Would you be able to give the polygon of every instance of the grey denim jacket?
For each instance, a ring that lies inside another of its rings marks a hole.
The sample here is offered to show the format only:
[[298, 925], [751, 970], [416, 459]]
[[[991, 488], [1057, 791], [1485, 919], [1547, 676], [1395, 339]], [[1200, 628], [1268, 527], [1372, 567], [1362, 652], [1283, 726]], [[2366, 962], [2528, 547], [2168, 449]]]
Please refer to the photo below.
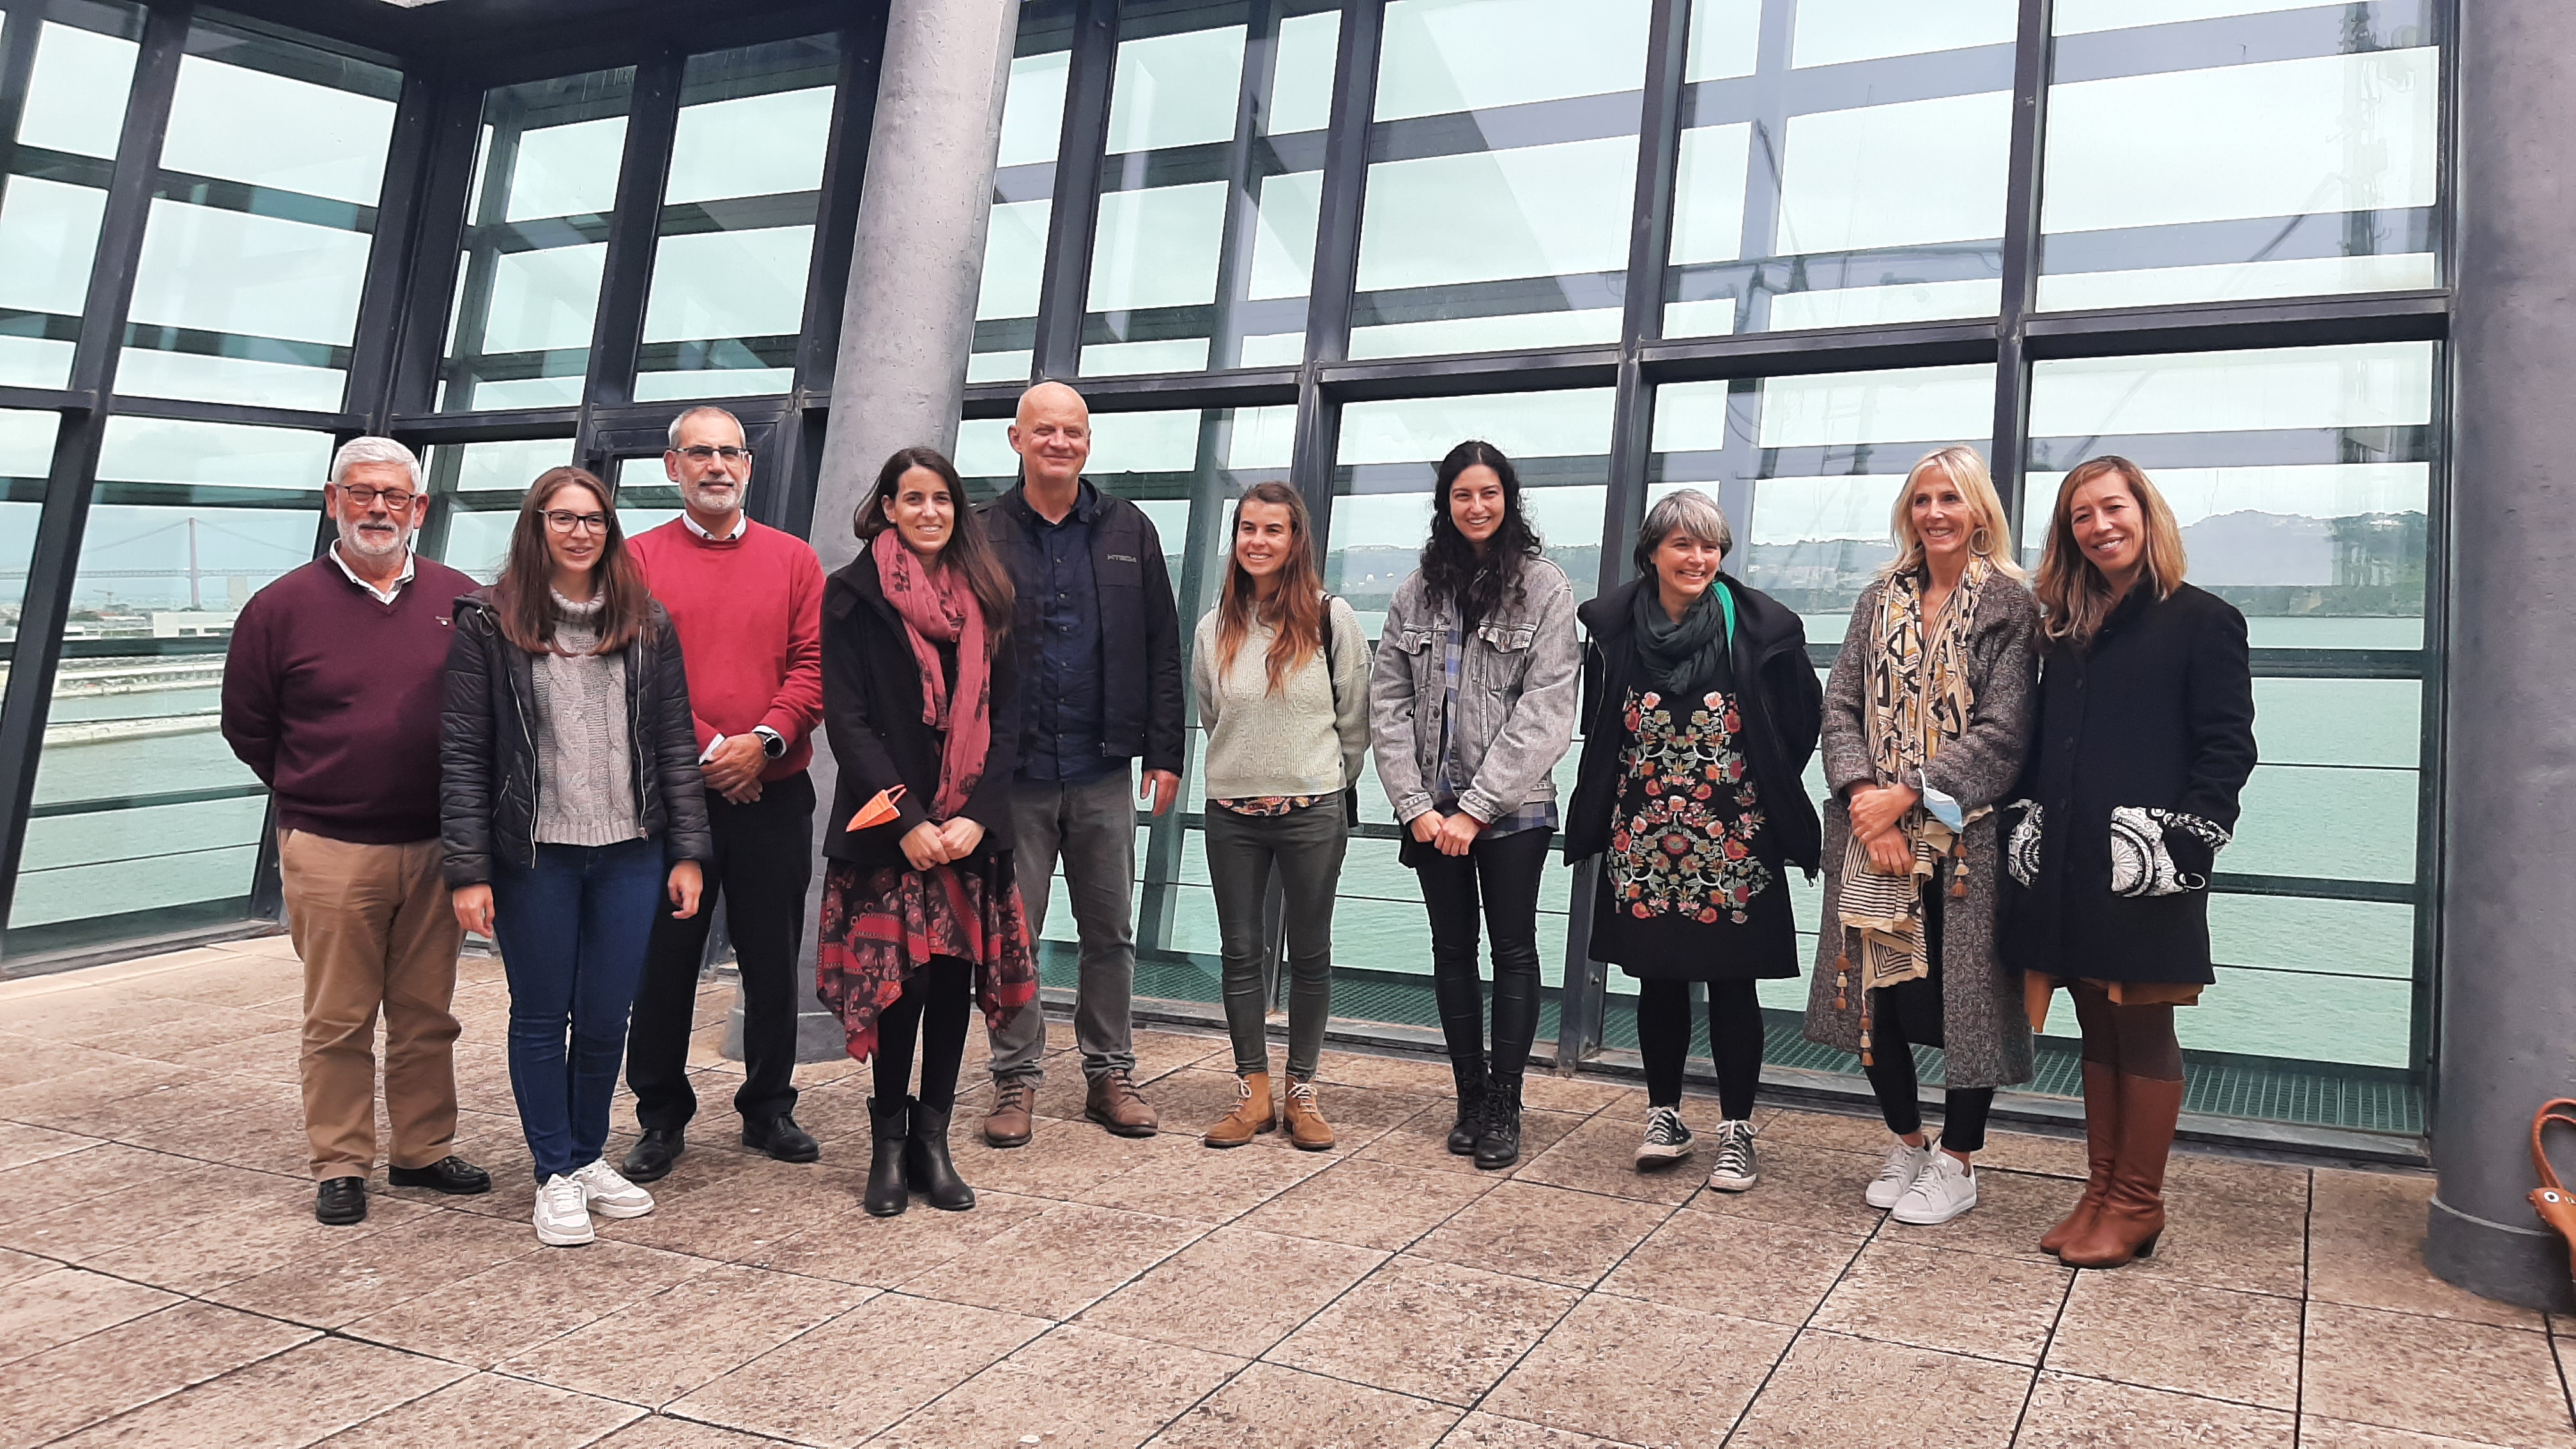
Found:
[[[1552, 770], [1568, 749], [1579, 703], [1580, 661], [1572, 587], [1560, 569], [1541, 558], [1526, 563], [1520, 591], [1479, 624], [1463, 643], [1456, 719], [1451, 727], [1464, 812], [1488, 823], [1523, 805], [1555, 799]], [[1434, 600], [1418, 569], [1398, 588], [1385, 619], [1371, 679], [1371, 742], [1378, 778], [1403, 824], [1435, 807], [1430, 783], [1437, 777], [1444, 710], [1446, 642], [1454, 621], [1454, 604]]]

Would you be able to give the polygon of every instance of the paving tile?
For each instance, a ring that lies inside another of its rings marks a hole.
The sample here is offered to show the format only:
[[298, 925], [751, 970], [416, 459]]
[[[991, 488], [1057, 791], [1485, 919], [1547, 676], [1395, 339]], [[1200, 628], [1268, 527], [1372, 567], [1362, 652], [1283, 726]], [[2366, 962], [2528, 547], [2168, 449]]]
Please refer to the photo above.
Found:
[[989, 1241], [970, 1257], [931, 1268], [903, 1284], [908, 1292], [959, 1303], [1056, 1319], [1068, 1318], [1206, 1233], [1204, 1224], [1077, 1204], [1061, 1204]]
[[2576, 1445], [2566, 1394], [2547, 1337], [2517, 1330], [2316, 1302], [2308, 1307], [2302, 1408], [2327, 1417], [2537, 1449]]
[[801, 1276], [725, 1265], [708, 1269], [567, 1334], [546, 1341], [505, 1361], [501, 1371], [650, 1408], [667, 1404], [867, 1299], [873, 1290]]
[[581, 1248], [549, 1249], [513, 1260], [347, 1324], [343, 1331], [356, 1338], [432, 1355], [476, 1368], [489, 1368], [540, 1343], [587, 1324], [713, 1267], [709, 1262], [657, 1250], [601, 1241]]
[[[1977, 1170], [1979, 1205], [1952, 1221], [1930, 1228], [1912, 1228], [1890, 1222], [1886, 1232], [1938, 1243], [1943, 1248], [2052, 1264], [2057, 1260], [2038, 1247], [2038, 1240], [2064, 1217], [2082, 1194], [2080, 1181], [1981, 1167]], [[1847, 1183], [1848, 1199], [1858, 1204], [1867, 1177]], [[1873, 1159], [1868, 1165], [1872, 1176], [1880, 1164]]]
[[[254, 1203], [285, 1204], [300, 1196], [308, 1221], [311, 1213], [311, 1183], [221, 1165], [157, 1155], [147, 1172], [110, 1190], [0, 1226], [0, 1245], [72, 1261], [83, 1260], [170, 1230], [176, 1213], [187, 1203], [226, 1208]], [[54, 1162], [74, 1162], [95, 1152], [54, 1159], [19, 1171], [38, 1171]]]
[[368, 1236], [424, 1220], [436, 1210], [376, 1195], [366, 1220], [356, 1225], [326, 1226], [313, 1219], [313, 1188], [304, 1182], [280, 1178], [280, 1186], [228, 1210], [180, 1218], [179, 1226], [85, 1258], [96, 1269], [190, 1295], [200, 1295], [322, 1252], [343, 1251]]
[[0, 1172], [94, 1146], [99, 1139], [84, 1135], [0, 1120]]
[[1502, 1378], [1572, 1306], [1577, 1296], [1572, 1290], [1445, 1263], [1398, 1256], [1372, 1274], [1264, 1356], [1271, 1362], [1449, 1403], [1468, 1405]]
[[1385, 1252], [1236, 1227], [1221, 1227], [1082, 1313], [1082, 1323], [1089, 1327], [1185, 1347], [1209, 1349], [1249, 1358], [1264, 1352], [1386, 1260]]
[[145, 1027], [162, 1026], [181, 1031], [201, 1008], [197, 1004], [153, 995], [136, 984], [100, 978], [41, 997], [8, 1000], [0, 1014], [14, 1033], [95, 1047], [97, 1038]]
[[[1429, 1107], [1353, 1152], [1352, 1159], [1385, 1165], [1460, 1174], [1488, 1175], [1475, 1168], [1471, 1158], [1451, 1154], [1446, 1147], [1447, 1136], [1454, 1123], [1454, 1108], [1443, 1104]], [[1530, 1162], [1583, 1123], [1586, 1118], [1570, 1113], [1525, 1110], [1523, 1117], [1523, 1163]]]
[[847, 1446], [867, 1440], [1048, 1329], [1044, 1320], [952, 1303], [886, 1293], [705, 1385], [669, 1408], [675, 1415], [807, 1444]]
[[1319, 1056], [1316, 1079], [1321, 1085], [1405, 1091], [1450, 1098], [1455, 1089], [1453, 1073], [1447, 1062], [1423, 1056], [1328, 1050]]
[[2089, 1175], [2088, 1149], [2079, 1123], [2064, 1134], [1989, 1130], [1986, 1148], [1974, 1156], [1977, 1166], [2036, 1175], [2057, 1176], [2081, 1181]]
[[1881, 1238], [1864, 1248], [1816, 1313], [1815, 1326], [1858, 1336], [1948, 1352], [1973, 1354], [2028, 1364], [2038, 1363], [2075, 1270], [1974, 1253], [1913, 1246]]
[[62, 1265], [55, 1260], [0, 1248], [0, 1290], [10, 1285], [54, 1271]]
[[[1689, 1208], [1859, 1236], [1875, 1230], [1885, 1213], [1868, 1206], [1861, 1195], [1881, 1165], [1875, 1157], [1816, 1148], [1790, 1141], [1775, 1145], [1763, 1141], [1758, 1147], [1759, 1183], [1751, 1190], [1735, 1193], [1700, 1191], [1688, 1200]], [[1703, 1182], [1712, 1160], [1707, 1134], [1702, 1132], [1700, 1152], [1669, 1170], [1689, 1175], [1693, 1183]]]
[[1148, 1139], [1118, 1138], [1087, 1123], [1076, 1125], [1040, 1119], [1030, 1143], [1013, 1149], [994, 1149], [982, 1141], [979, 1119], [958, 1121], [952, 1133], [951, 1152], [958, 1174], [981, 1192], [988, 1188], [1023, 1196], [1067, 1200], [1139, 1165], [1156, 1153], [1198, 1149], [1194, 1139], [1167, 1132]]
[[[262, 1104], [219, 1110], [185, 1120], [99, 1127], [120, 1141], [163, 1152], [301, 1180], [310, 1188], [310, 1148], [298, 1108]], [[228, 1079], [266, 1092], [292, 1089]], [[374, 1175], [381, 1185], [381, 1165]]]
[[1705, 1180], [1705, 1166], [1694, 1172], [1686, 1162], [1678, 1170], [1637, 1171], [1633, 1161], [1640, 1134], [1635, 1124], [1596, 1117], [1581, 1124], [1544, 1151], [1533, 1156], [1526, 1152], [1512, 1175], [1517, 1181], [1575, 1188], [1656, 1203], [1677, 1204], [1691, 1197]]
[[1237, 1218], [1329, 1166], [1332, 1154], [1298, 1151], [1260, 1140], [1228, 1151], [1190, 1143], [1184, 1150], [1153, 1153], [1128, 1171], [1076, 1194], [1075, 1201], [1214, 1224]]
[[235, 1008], [252, 1009], [284, 1000], [301, 1001], [304, 973], [298, 960], [211, 950], [198, 957], [195, 964], [157, 974], [152, 985], [157, 996]]
[[76, 1039], [89, 1047], [167, 1063], [178, 1054], [277, 1032], [281, 1021], [274, 1014], [192, 1002], [179, 1002], [184, 1017], [102, 1034], [83, 1033]]
[[[1231, 1045], [1223, 1035], [1147, 1029], [1134, 1032], [1131, 1044], [1136, 1060], [1133, 1077], [1140, 1085], [1155, 1085], [1172, 1073], [1192, 1065], [1209, 1064], [1231, 1073]], [[1160, 1095], [1150, 1098], [1160, 1110]]]
[[439, 1290], [499, 1264], [548, 1250], [539, 1246], [526, 1224], [505, 1224], [464, 1212], [436, 1212], [423, 1219], [342, 1242], [334, 1239], [292, 1262], [208, 1292], [214, 1301], [300, 1323], [333, 1329]]
[[1599, 1111], [1617, 1101], [1631, 1090], [1625, 1085], [1602, 1077], [1581, 1075], [1561, 1076], [1546, 1068], [1534, 1066], [1524, 1076], [1522, 1098], [1525, 1107], [1587, 1115]]
[[978, 1188], [978, 1206], [970, 1212], [948, 1213], [920, 1205], [891, 1218], [872, 1218], [855, 1204], [743, 1257], [754, 1265], [852, 1284], [889, 1288], [940, 1264], [968, 1255], [986, 1243], [1033, 1219], [1054, 1203]]
[[62, 1267], [20, 1281], [0, 1290], [0, 1363], [13, 1362], [166, 1307], [181, 1300], [172, 1294], [78, 1268]]
[[2043, 1371], [2034, 1387], [2013, 1449], [2100, 1449], [2104, 1446], [2190, 1445], [2197, 1449], [2291, 1449], [2298, 1439], [2294, 1414]]
[[1241, 1226], [1392, 1251], [1402, 1248], [1505, 1180], [1496, 1175], [1425, 1171], [1388, 1165], [1362, 1155], [1340, 1160], [1277, 1196], [1241, 1220]]
[[2033, 1372], [2006, 1364], [1811, 1330], [1800, 1335], [1728, 1441], [1729, 1449], [1916, 1449], [2002, 1449], [2010, 1442]]
[[149, 1185], [192, 1165], [184, 1160], [115, 1143], [100, 1144], [0, 1171], [0, 1224], [16, 1223], [68, 1205]]
[[656, 1201], [655, 1211], [641, 1218], [596, 1221], [602, 1240], [639, 1244], [734, 1262], [758, 1261], [770, 1246], [817, 1223], [835, 1219], [860, 1202], [865, 1183], [859, 1174], [831, 1164], [788, 1164], [760, 1155], [717, 1158], [693, 1153], [682, 1161], [697, 1171], [648, 1185]]
[[778, 1441], [687, 1420], [650, 1415], [598, 1442], [602, 1449], [770, 1449]]
[[2309, 1216], [2308, 1295], [2320, 1301], [2425, 1314], [2519, 1328], [2543, 1328], [2542, 1314], [2476, 1296], [2436, 1278], [2423, 1264], [2422, 1249], [2434, 1179], [2420, 1176], [2319, 1169], [2314, 1173], [2314, 1193]]
[[2478, 1441], [2349, 1422], [2309, 1414], [2299, 1418], [2299, 1441], [2304, 1449], [2504, 1449]]
[[1614, 1442], [1579, 1433], [1475, 1411], [1469, 1414], [1439, 1442], [1439, 1449], [1629, 1449]]
[[1590, 1288], [1673, 1212], [1669, 1206], [1551, 1186], [1507, 1182], [1463, 1208], [1409, 1249], [1413, 1255], [1582, 1288]]
[[1041, 1442], [1049, 1449], [1132, 1449], [1245, 1367], [1242, 1359], [1068, 1325], [1023, 1346], [871, 1442], [886, 1449], [992, 1449]]
[[1253, 1365], [1146, 1443], [1146, 1449], [1272, 1449], [1285, 1444], [1304, 1449], [1429, 1449], [1461, 1417], [1457, 1408], [1338, 1379], [1299, 1372], [1267, 1362]]
[[476, 1449], [563, 1449], [595, 1443], [638, 1418], [643, 1411], [630, 1405], [489, 1373], [479, 1372], [320, 1442], [329, 1449], [406, 1449], [468, 1437]]
[[[0, 1048], [0, 1101], [5, 1101], [7, 1089], [50, 1082], [100, 1068], [115, 1068], [127, 1059], [68, 1042], [8, 1031]], [[5, 1024], [6, 1016], [0, 1016], [0, 1024]]]
[[2295, 1196], [2243, 1190], [2268, 1183], [2267, 1179], [2233, 1175], [2220, 1183], [2169, 1180], [2165, 1195], [2167, 1224], [2153, 1257], [2140, 1264], [2157, 1276], [2214, 1287], [2233, 1288], [2298, 1297], [2304, 1289], [2307, 1256], [2307, 1213], [2303, 1183]]
[[2130, 1384], [2284, 1409], [2297, 1408], [2300, 1355], [2300, 1306], [2295, 1300], [2181, 1284], [2127, 1271], [2079, 1273], [2045, 1360], [2050, 1369]]
[[112, 1445], [138, 1449], [167, 1445], [175, 1449], [243, 1449], [278, 1444], [306, 1444], [366, 1420], [463, 1377], [466, 1371], [436, 1359], [325, 1337], [154, 1402], [61, 1441], [65, 1449]]
[[0, 1418], [0, 1449], [25, 1449], [313, 1339], [313, 1331], [193, 1301], [139, 1318], [0, 1368], [0, 1399], [8, 1408]]
[[1728, 1214], [1684, 1212], [1674, 1214], [1636, 1247], [1600, 1287], [1601, 1292], [1699, 1311], [1714, 1311], [1794, 1326], [1804, 1323], [1860, 1250], [1865, 1239]]
[[[1792, 1338], [1791, 1328], [1596, 1294], [1579, 1304], [1479, 1406], [1491, 1413], [1636, 1444], [1715, 1444], [1723, 1439]], [[1641, 1352], [1677, 1371], [1642, 1373]]]

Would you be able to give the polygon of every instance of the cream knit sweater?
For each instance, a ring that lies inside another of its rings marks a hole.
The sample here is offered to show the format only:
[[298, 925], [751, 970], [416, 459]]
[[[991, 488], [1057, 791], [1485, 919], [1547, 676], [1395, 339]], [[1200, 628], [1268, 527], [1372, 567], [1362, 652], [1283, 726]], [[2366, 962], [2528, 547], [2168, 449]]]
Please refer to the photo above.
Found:
[[1345, 601], [1334, 597], [1328, 609], [1340, 679], [1330, 678], [1321, 651], [1290, 673], [1278, 695], [1268, 691], [1266, 654], [1275, 632], [1256, 620], [1239, 647], [1233, 666], [1218, 677], [1218, 613], [1212, 609], [1197, 625], [1192, 652], [1193, 683], [1202, 727], [1208, 731], [1204, 793], [1212, 799], [1334, 794], [1360, 778], [1368, 747], [1369, 651], [1353, 612]]

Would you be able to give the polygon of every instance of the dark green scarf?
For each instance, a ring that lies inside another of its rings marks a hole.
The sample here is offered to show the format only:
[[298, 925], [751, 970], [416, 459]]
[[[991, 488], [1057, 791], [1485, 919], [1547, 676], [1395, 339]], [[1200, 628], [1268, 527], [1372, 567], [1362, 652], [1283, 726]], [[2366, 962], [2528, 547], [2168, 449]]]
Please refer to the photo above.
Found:
[[1734, 634], [1734, 604], [1723, 578], [1714, 579], [1678, 623], [1670, 619], [1662, 605], [1656, 581], [1651, 576], [1642, 582], [1631, 605], [1636, 642], [1650, 680], [1669, 696], [1683, 697], [1717, 678]]

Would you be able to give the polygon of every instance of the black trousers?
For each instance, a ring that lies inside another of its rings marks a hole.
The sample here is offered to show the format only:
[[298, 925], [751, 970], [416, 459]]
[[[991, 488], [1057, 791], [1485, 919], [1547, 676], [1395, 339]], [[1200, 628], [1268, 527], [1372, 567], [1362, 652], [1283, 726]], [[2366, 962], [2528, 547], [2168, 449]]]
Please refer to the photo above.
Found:
[[[1914, 1046], [1945, 1046], [1942, 941], [1946, 903], [1937, 882], [1925, 886], [1923, 929], [1929, 966], [1928, 975], [1878, 990], [1871, 1023], [1872, 1063], [1863, 1069], [1881, 1105], [1883, 1121], [1900, 1137], [1922, 1131]], [[1994, 1088], [1947, 1088], [1941, 1145], [1963, 1154], [1983, 1150]]]
[[710, 792], [706, 804], [714, 847], [699, 911], [689, 919], [672, 919], [667, 907], [657, 910], [643, 977], [629, 1030], [627, 1075], [642, 1128], [683, 1128], [698, 1108], [686, 1066], [702, 961], [715, 903], [721, 894], [737, 956], [744, 1007], [745, 1078], [734, 1103], [746, 1121], [765, 1120], [792, 1112], [798, 1015], [813, 993], [810, 979], [800, 981], [798, 965], [813, 855], [814, 788], [806, 772], [765, 783], [760, 800], [738, 805]]
[[[1707, 982], [1706, 1015], [1724, 1118], [1735, 1121], [1748, 1120], [1755, 1104], [1765, 1047], [1765, 1029], [1754, 979]], [[1690, 1039], [1689, 980], [1649, 979], [1640, 981], [1636, 1023], [1651, 1106], [1679, 1106]]]
[[1414, 841], [1405, 852], [1417, 874], [1429, 918], [1435, 993], [1448, 1053], [1457, 1068], [1480, 1074], [1486, 1068], [1484, 1000], [1478, 968], [1479, 911], [1490, 938], [1493, 970], [1491, 1077], [1516, 1083], [1523, 1077], [1539, 1017], [1538, 891], [1554, 832], [1531, 829], [1475, 842], [1465, 856], [1450, 857]]

